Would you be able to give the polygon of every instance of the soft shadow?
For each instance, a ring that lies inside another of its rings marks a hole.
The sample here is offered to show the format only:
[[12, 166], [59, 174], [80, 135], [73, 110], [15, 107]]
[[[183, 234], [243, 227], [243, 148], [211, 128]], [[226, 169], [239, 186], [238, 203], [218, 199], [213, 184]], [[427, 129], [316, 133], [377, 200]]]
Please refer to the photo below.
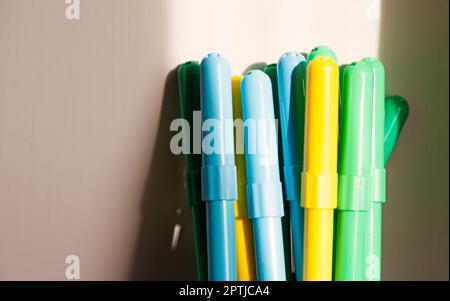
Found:
[[449, 270], [449, 214], [448, 158], [449, 132], [448, 53], [449, 49], [448, 26], [448, 0], [431, 1], [415, 0], [384, 0], [382, 4], [379, 55], [385, 66], [386, 72], [386, 95], [398, 94], [406, 98], [410, 107], [410, 114], [387, 167], [387, 201], [384, 207], [383, 242], [383, 272], [382, 276], [384, 280], [448, 280]]
[[[180, 113], [177, 80], [177, 67], [168, 74], [166, 79], [157, 134], [146, 184], [145, 191], [142, 198], [142, 223], [138, 234], [137, 247], [130, 276], [131, 280], [190, 280], [195, 279], [195, 267], [193, 238], [192, 232], [191, 213], [186, 204], [183, 183], [183, 161], [181, 155], [175, 156], [170, 150], [170, 140], [175, 133], [170, 131], [170, 123], [175, 119], [180, 117]], [[171, 249], [174, 228], [177, 224], [181, 226], [181, 230], [176, 250]]]

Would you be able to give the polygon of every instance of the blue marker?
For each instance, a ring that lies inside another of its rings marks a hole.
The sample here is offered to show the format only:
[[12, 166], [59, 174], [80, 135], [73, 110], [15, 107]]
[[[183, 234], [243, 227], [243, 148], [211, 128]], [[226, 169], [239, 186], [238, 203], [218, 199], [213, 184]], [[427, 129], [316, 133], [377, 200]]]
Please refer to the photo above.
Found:
[[292, 233], [294, 259], [296, 276], [296, 280], [302, 280], [303, 276], [303, 246], [304, 210], [300, 205], [301, 174], [303, 167], [303, 148], [304, 126], [304, 112], [305, 108], [304, 93], [301, 78], [302, 74], [306, 69], [306, 61], [303, 55], [297, 52], [287, 52], [280, 58], [277, 66], [280, 113], [280, 121], [283, 151], [286, 198], [290, 203], [290, 209]]
[[261, 281], [285, 281], [286, 277], [281, 219], [284, 215], [282, 186], [280, 179], [278, 162], [277, 131], [274, 111], [270, 78], [263, 71], [249, 71], [241, 83], [243, 119], [245, 128], [244, 135], [247, 178], [247, 199], [249, 219], [253, 221], [257, 279]]
[[236, 255], [234, 203], [237, 198], [237, 182], [234, 149], [231, 79], [230, 67], [227, 60], [219, 54], [210, 54], [201, 61], [201, 98], [202, 120], [202, 167], [201, 171], [202, 185], [202, 200], [206, 201], [207, 213], [208, 276], [211, 281], [237, 281], [236, 264]]

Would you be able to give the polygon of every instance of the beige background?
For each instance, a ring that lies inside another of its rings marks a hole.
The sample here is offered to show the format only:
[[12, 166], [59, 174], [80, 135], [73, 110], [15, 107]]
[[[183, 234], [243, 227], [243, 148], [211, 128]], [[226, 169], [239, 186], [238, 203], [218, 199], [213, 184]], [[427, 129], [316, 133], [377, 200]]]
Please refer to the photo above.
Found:
[[[81, 258], [81, 280], [164, 279], [194, 279], [194, 268], [191, 217], [185, 205], [182, 178], [182, 160], [169, 152], [170, 121], [178, 115], [177, 85], [174, 70], [178, 64], [191, 59], [199, 59], [208, 52], [219, 51], [228, 57], [236, 74], [253, 63], [273, 63], [286, 50], [308, 51], [319, 43], [333, 46], [342, 64], [371, 54], [380, 56], [387, 69], [387, 91], [407, 97], [411, 107], [410, 118], [388, 166], [388, 201], [385, 206], [383, 278], [387, 280], [425, 280], [448, 279], [448, 101], [448, 0], [432, 0], [258, 1], [154, 0], [81, 0], [81, 21], [66, 21], [64, 0], [0, 0], [0, 280], [65, 280], [65, 257], [73, 253]], [[170, 250], [174, 224], [182, 225], [177, 249]]]

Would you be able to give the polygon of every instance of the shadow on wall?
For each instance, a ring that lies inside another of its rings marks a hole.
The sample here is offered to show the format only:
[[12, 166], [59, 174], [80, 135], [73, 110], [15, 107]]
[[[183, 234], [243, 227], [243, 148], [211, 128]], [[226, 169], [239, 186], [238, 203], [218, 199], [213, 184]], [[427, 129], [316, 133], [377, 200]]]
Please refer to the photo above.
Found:
[[265, 62], [257, 62], [250, 65], [246, 68], [245, 69], [242, 73], [243, 76], [247, 75], [248, 72], [254, 70], [259, 70], [263, 71], [264, 69], [267, 65]]
[[449, 237], [448, 206], [449, 193], [448, 188], [448, 128], [449, 124], [448, 105], [448, 53], [449, 49], [448, 30], [448, 9], [449, 5], [447, 0], [426, 1], [422, 0], [385, 0], [382, 4], [379, 55], [385, 66], [387, 94], [396, 94], [404, 96], [410, 105], [410, 115], [400, 139], [387, 167], [387, 202], [385, 206], [383, 257], [383, 280], [448, 280], [449, 275], [448, 248]]
[[[172, 120], [180, 117], [180, 113], [177, 80], [177, 67], [167, 75], [161, 109], [159, 124], [146, 185], [142, 200], [142, 223], [138, 235], [137, 247], [130, 278], [134, 280], [195, 280], [195, 269], [192, 221], [190, 209], [186, 206], [183, 184], [183, 163], [182, 156], [176, 156], [171, 153], [169, 147], [173, 132], [170, 132], [170, 124]], [[173, 242], [174, 237], [175, 225], [182, 226], [178, 242]], [[176, 247], [172, 250], [172, 243], [176, 243]]]

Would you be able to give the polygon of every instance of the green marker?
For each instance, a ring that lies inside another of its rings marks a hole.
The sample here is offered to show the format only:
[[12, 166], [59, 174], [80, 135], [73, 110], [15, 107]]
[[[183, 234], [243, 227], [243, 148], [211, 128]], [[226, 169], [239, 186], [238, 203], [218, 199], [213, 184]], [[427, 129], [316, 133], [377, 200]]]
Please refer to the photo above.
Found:
[[381, 246], [382, 224], [382, 206], [385, 202], [385, 184], [386, 174], [384, 162], [384, 137], [385, 107], [385, 74], [384, 67], [380, 60], [373, 58], [366, 58], [362, 60], [369, 65], [373, 73], [374, 85], [373, 89], [372, 116], [372, 127], [371, 160], [370, 195], [369, 226], [366, 239], [366, 250], [364, 262], [364, 280], [373, 281], [377, 281], [381, 280]]
[[338, 167], [339, 181], [336, 240], [334, 279], [339, 281], [346, 280], [364, 280], [364, 265], [365, 237], [368, 229], [370, 198], [371, 149], [372, 123], [373, 73], [371, 67], [366, 63], [362, 61], [347, 66], [343, 71], [341, 117], [339, 149], [339, 160]]
[[[291, 242], [290, 223], [290, 215], [289, 202], [286, 201], [286, 194], [284, 185], [282, 185], [285, 214], [281, 219], [283, 236], [284, 250], [285, 263], [286, 277], [287, 280], [293, 280], [293, 276], [291, 272], [291, 247], [290, 240]], [[277, 65], [274, 63], [266, 66], [263, 70], [269, 77], [271, 81], [272, 87], [274, 106], [274, 111], [275, 119], [279, 121], [280, 120], [278, 92], [277, 75]], [[281, 129], [279, 125], [278, 127], [277, 138], [279, 143], [278, 144], [278, 154], [279, 158], [280, 166], [283, 166], [283, 154], [281, 140]], [[280, 181], [284, 184], [284, 172], [280, 171]]]
[[[200, 171], [202, 164], [202, 158], [201, 153], [194, 155], [191, 149], [190, 154], [185, 154], [184, 159], [185, 170], [184, 177], [188, 205], [192, 208], [192, 213], [194, 233], [197, 279], [201, 281], [208, 280], [207, 250], [206, 239], [207, 235], [206, 230], [206, 206], [201, 197], [201, 176]], [[189, 122], [191, 129], [190, 136], [194, 137], [192, 128], [193, 122], [194, 111], [200, 111], [200, 64], [194, 60], [180, 65], [178, 72], [178, 83], [181, 113], [181, 117]]]
[[407, 119], [409, 114], [409, 108], [408, 104], [406, 100], [400, 96], [388, 96], [385, 100], [385, 120], [384, 133], [385, 131], [384, 140], [384, 164], [387, 164], [396, 144], [400, 134]]
[[[384, 132], [383, 143], [384, 147], [383, 166], [387, 163], [398, 139], [401, 131], [408, 117], [409, 111], [409, 107], [405, 99], [399, 96], [390, 96], [383, 99], [385, 113], [384, 120]], [[366, 267], [365, 279], [374, 281], [381, 280], [381, 267], [382, 263], [381, 259], [382, 247], [382, 206], [383, 202], [372, 201], [371, 205], [368, 238], [367, 242]], [[380, 156], [380, 149], [377, 153], [377, 163], [379, 166]], [[381, 101], [376, 96], [374, 101]], [[380, 123], [378, 119], [375, 122]], [[380, 188], [381, 189], [385, 189], [384, 187]]]

